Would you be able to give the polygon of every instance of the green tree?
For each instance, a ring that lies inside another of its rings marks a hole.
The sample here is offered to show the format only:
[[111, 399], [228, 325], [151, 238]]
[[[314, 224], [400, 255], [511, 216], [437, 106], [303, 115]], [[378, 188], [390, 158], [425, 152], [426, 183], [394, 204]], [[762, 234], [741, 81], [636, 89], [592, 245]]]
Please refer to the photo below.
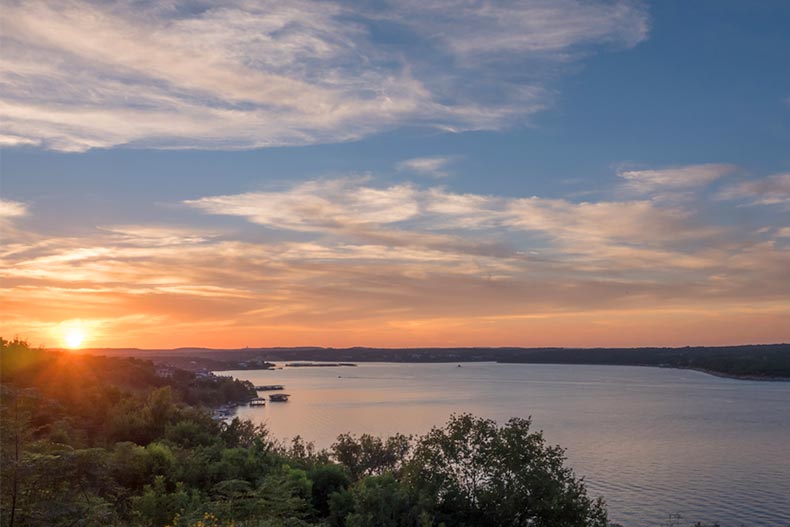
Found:
[[327, 517], [330, 512], [330, 497], [335, 493], [341, 492], [348, 488], [350, 481], [347, 470], [343, 466], [336, 464], [322, 464], [315, 467], [310, 471], [309, 476], [312, 482], [311, 499], [312, 504], [319, 517]]
[[419, 493], [423, 502], [435, 508], [438, 518], [449, 526], [469, 526], [606, 527], [606, 511], [602, 501], [588, 498], [583, 482], [575, 477], [572, 471], [564, 465], [565, 457], [562, 448], [547, 445], [541, 433], [530, 431], [530, 420], [512, 419], [500, 428], [494, 421], [464, 414], [453, 416], [444, 428], [436, 428], [420, 439], [406, 471], [405, 481]]
[[256, 445], [264, 445], [268, 446], [269, 442], [268, 431], [263, 425], [256, 425], [248, 420], [243, 420], [235, 417], [228, 423], [223, 423], [221, 427], [220, 437], [223, 439], [226, 445], [232, 448], [239, 447], [243, 447], [247, 448]]
[[310, 501], [312, 484], [304, 470], [293, 468], [288, 465], [283, 465], [276, 470], [268, 474], [263, 480], [257, 491], [262, 509], [266, 513], [265, 517], [284, 521], [290, 519], [304, 521], [311, 513]]
[[420, 513], [415, 507], [416, 501], [407, 488], [399, 483], [391, 473], [380, 476], [371, 476], [362, 480], [351, 489], [354, 506], [354, 512], [348, 515], [346, 522], [347, 527], [420, 527]]
[[407, 458], [411, 448], [411, 438], [400, 434], [391, 437], [385, 440], [368, 434], [364, 434], [358, 437], [351, 434], [340, 434], [331, 448], [334, 458], [349, 469], [352, 479], [357, 480], [364, 476], [373, 475], [379, 475], [389, 472], [397, 473]]
[[169, 489], [163, 476], [156, 476], [152, 485], [146, 485], [142, 495], [134, 499], [133, 508], [133, 514], [135, 519], [139, 524], [154, 527], [163, 527], [173, 521], [177, 514], [181, 514], [183, 511], [197, 506], [199, 501], [196, 493], [187, 491], [183, 484], [177, 483], [174, 488]]

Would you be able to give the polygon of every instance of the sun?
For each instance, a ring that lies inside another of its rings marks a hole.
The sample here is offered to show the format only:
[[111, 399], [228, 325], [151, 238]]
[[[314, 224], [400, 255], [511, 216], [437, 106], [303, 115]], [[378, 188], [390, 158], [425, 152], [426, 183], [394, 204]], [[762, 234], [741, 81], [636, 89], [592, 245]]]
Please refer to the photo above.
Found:
[[83, 331], [79, 329], [71, 329], [65, 334], [64, 339], [67, 347], [73, 349], [79, 348], [84, 340], [85, 336]]

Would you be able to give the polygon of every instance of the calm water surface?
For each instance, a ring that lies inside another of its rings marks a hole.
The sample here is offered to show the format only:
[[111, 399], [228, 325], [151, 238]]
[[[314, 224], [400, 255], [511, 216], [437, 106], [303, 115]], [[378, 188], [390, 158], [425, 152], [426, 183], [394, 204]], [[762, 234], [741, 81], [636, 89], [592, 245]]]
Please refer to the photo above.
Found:
[[276, 438], [287, 438], [299, 435], [321, 447], [328, 447], [340, 432], [369, 433], [385, 436], [393, 433], [420, 434], [444, 422], [452, 412], [470, 412], [502, 422], [512, 416], [532, 417], [534, 428], [543, 430], [549, 442], [565, 446], [571, 467], [586, 479], [591, 494], [605, 496], [612, 520], [630, 527], [662, 525], [670, 513], [680, 513], [687, 521], [718, 521], [724, 526], [790, 526], [790, 383], [742, 381], [719, 378], [692, 371], [652, 368], [561, 365], [509, 365], [490, 363], [434, 364], [363, 363], [356, 367], [300, 368], [222, 372], [258, 384], [283, 384], [292, 396], [290, 402], [269, 404], [263, 408], [239, 407], [238, 416], [266, 424]]

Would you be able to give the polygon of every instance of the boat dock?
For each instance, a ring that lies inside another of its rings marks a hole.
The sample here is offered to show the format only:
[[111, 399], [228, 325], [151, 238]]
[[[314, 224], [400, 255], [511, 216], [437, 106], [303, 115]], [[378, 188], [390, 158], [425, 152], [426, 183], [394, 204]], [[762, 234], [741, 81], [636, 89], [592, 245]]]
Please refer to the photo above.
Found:
[[269, 396], [269, 400], [272, 402], [287, 402], [290, 395], [288, 394], [283, 394], [279, 393], [277, 394], [273, 394]]
[[258, 391], [270, 391], [283, 390], [285, 386], [281, 385], [258, 385], [260, 386], [255, 386], [255, 390]]
[[250, 407], [259, 406], [264, 406], [266, 402], [264, 397], [262, 398], [258, 397], [251, 400], [250, 399], [249, 405]]

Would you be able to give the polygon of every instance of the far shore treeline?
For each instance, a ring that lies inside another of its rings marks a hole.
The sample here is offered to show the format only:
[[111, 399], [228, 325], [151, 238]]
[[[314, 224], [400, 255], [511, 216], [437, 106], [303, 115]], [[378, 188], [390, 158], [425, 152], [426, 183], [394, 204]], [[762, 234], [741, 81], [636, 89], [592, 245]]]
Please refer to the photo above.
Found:
[[231, 370], [240, 369], [256, 369], [272, 361], [401, 362], [477, 362], [486, 361], [506, 363], [613, 365], [664, 367], [696, 370], [720, 376], [761, 380], [790, 380], [790, 344], [774, 344], [709, 347], [691, 347], [669, 348], [655, 347], [633, 348], [529, 348], [509, 347], [487, 348], [482, 347], [462, 348], [329, 348], [317, 347], [224, 349], [190, 348], [148, 350], [138, 349], [106, 349], [84, 350], [89, 353], [146, 358], [159, 363], [167, 363], [187, 369]]
[[271, 439], [265, 428], [240, 419], [220, 420], [213, 417], [212, 408], [225, 403], [243, 403], [256, 395], [252, 384], [230, 378], [171, 369], [163, 377], [151, 361], [127, 357], [109, 357], [29, 348], [25, 341], [0, 339], [2, 430], [0, 484], [0, 522], [3, 527], [119, 526], [148, 527], [481, 527], [485, 526], [580, 527], [609, 527], [604, 500], [588, 496], [584, 482], [566, 466], [562, 448], [548, 444], [541, 433], [531, 429], [531, 420], [516, 418], [500, 424], [464, 413], [420, 437], [394, 436], [387, 438], [342, 434], [330, 449], [318, 451], [299, 437], [285, 443]]

